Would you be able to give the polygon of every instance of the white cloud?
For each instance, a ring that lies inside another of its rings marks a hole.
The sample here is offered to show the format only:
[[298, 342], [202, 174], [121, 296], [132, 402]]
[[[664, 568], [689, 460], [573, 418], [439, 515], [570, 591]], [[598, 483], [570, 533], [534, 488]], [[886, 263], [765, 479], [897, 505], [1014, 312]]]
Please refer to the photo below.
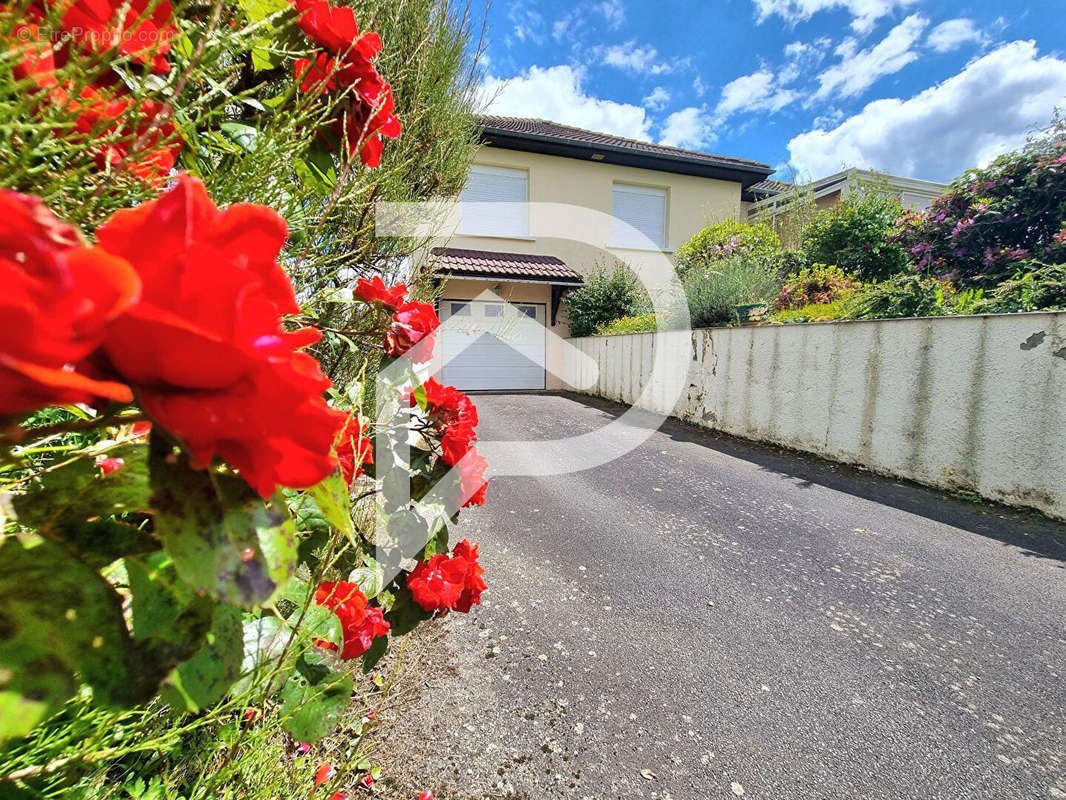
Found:
[[732, 80], [723, 87], [720, 99], [716, 108], [716, 114], [722, 117], [726, 117], [738, 111], [750, 111], [761, 110], [778, 111], [798, 97], [796, 92], [783, 88], [776, 82], [774, 73], [765, 68], [756, 72]]
[[983, 42], [985, 37], [976, 27], [971, 19], [958, 18], [943, 22], [935, 27], [930, 33], [927, 39], [927, 44], [938, 52], [944, 53], [952, 51], [969, 42]]
[[967, 65], [960, 73], [906, 100], [895, 98], [877, 100], [831, 130], [817, 129], [797, 135], [788, 144], [792, 164], [803, 177], [818, 178], [849, 166], [869, 168], [917, 178], [949, 180], [973, 166], [986, 164], [998, 155], [1022, 145], [1028, 132], [1048, 124], [1056, 107], [1066, 106], [1066, 59], [1039, 55], [1034, 41], [1016, 41], [1004, 45]]
[[820, 100], [835, 95], [850, 97], [858, 95], [875, 83], [881, 77], [895, 73], [919, 57], [915, 46], [928, 24], [928, 20], [917, 14], [908, 17], [890, 31], [883, 40], [870, 48], [859, 51], [856, 39], [848, 38], [837, 47], [836, 52], [842, 60], [825, 70], [819, 77], [819, 87], [813, 99]]
[[536, 66], [509, 80], [488, 76], [482, 84], [479, 93], [485, 112], [497, 115], [541, 118], [596, 131], [649, 141], [651, 122], [644, 108], [595, 97], [586, 93], [583, 87], [584, 72], [567, 64], [544, 68]]
[[518, 4], [512, 5], [508, 13], [508, 18], [513, 26], [513, 35], [523, 42], [529, 41], [539, 44], [544, 42], [544, 20], [540, 13], [530, 8]]
[[717, 137], [714, 131], [714, 125], [704, 109], [693, 107], [689, 107], [669, 115], [663, 124], [659, 140], [661, 144], [677, 147], [696, 149], [704, 148], [713, 144]]
[[912, 4], [917, 0], [753, 0], [755, 6], [757, 22], [761, 22], [773, 15], [780, 16], [792, 25], [809, 19], [819, 11], [834, 9], [844, 9], [852, 15], [851, 28], [860, 34], [868, 34], [880, 19], [890, 14], [897, 8], [903, 8]]
[[668, 64], [658, 62], [659, 55], [657, 50], [651, 45], [638, 45], [636, 41], [631, 40], [624, 44], [610, 46], [603, 51], [603, 63], [607, 65], [628, 71], [656, 75], [672, 72], [672, 67]]
[[603, 16], [611, 30], [615, 30], [625, 21], [625, 10], [620, 0], [603, 0], [594, 7]]
[[646, 97], [642, 101], [644, 105], [654, 110], [662, 110], [671, 100], [671, 93], [663, 87], [657, 87]]
[[708, 88], [704, 81], [702, 79], [698, 74], [694, 79], [693, 84], [693, 88], [697, 95], [702, 98], [706, 95]]

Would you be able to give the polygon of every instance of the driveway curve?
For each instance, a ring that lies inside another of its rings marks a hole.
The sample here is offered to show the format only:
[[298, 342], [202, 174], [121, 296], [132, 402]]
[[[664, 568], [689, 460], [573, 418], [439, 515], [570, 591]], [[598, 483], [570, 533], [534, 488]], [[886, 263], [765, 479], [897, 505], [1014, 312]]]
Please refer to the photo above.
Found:
[[[450, 666], [390, 725], [394, 736], [422, 743], [407, 754], [400, 773], [382, 783], [434, 790], [437, 798], [736, 798], [944, 798], [1066, 798], [1066, 527], [1035, 515], [986, 506], [849, 468], [669, 422], [637, 450], [601, 468], [564, 476], [497, 479], [491, 486], [488, 506], [467, 514], [459, 535], [479, 540], [490, 591], [469, 616], [449, 616], [440, 654]], [[486, 395], [478, 398], [482, 439], [559, 438], [600, 428], [622, 409], [569, 395]]]

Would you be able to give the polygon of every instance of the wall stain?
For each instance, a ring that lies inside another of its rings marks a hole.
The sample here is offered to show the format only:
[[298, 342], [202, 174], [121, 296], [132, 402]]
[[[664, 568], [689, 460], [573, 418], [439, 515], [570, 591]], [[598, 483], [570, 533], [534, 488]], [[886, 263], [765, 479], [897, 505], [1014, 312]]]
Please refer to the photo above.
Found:
[[917, 355], [918, 363], [914, 401], [911, 406], [910, 412], [914, 423], [906, 433], [911, 442], [907, 461], [908, 477], [922, 477], [923, 451], [926, 444], [928, 425], [932, 415], [932, 391], [933, 371], [930, 356], [933, 345], [934, 332], [932, 323], [926, 322], [923, 326]]
[[1061, 358], [1066, 360], [1066, 345], [1052, 352], [1053, 357]]
[[1031, 334], [1020, 346], [1021, 351], [1029, 351], [1034, 349], [1043, 343], [1047, 335], [1045, 330]]

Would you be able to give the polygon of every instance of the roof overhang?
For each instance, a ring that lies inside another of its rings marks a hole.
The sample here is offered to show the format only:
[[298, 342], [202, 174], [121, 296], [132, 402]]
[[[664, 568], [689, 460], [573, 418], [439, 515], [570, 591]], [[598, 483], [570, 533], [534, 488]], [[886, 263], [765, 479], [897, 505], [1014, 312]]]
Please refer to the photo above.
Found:
[[462, 248], [434, 248], [431, 252], [434, 274], [455, 278], [516, 283], [534, 283], [544, 285], [578, 287], [584, 284], [583, 277], [555, 256], [474, 250]]
[[745, 192], [749, 186], [763, 180], [773, 172], [772, 168], [717, 161], [678, 154], [642, 152], [615, 145], [557, 138], [540, 134], [512, 131], [485, 125], [481, 127], [483, 144], [498, 148], [571, 158], [692, 176], [739, 182]]

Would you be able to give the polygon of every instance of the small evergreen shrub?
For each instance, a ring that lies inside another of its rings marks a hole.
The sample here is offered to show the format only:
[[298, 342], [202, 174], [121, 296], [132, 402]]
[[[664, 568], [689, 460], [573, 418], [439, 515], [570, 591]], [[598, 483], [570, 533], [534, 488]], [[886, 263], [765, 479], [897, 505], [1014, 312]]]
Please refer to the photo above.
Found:
[[847, 319], [849, 315], [849, 307], [847, 299], [842, 299], [831, 302], [823, 303], [811, 303], [797, 308], [783, 309], [775, 312], [770, 320], [779, 323], [791, 323], [820, 322]]
[[597, 335], [618, 335], [649, 332], [654, 332], [658, 329], [657, 315], [652, 313], [633, 316], [628, 316], [597, 326]]
[[877, 319], [911, 317], [942, 316], [952, 314], [954, 289], [949, 281], [912, 274], [906, 274], [877, 283], [867, 284], [848, 301], [848, 317], [856, 319]]
[[729, 324], [737, 321], [736, 306], [772, 298], [778, 294], [781, 284], [777, 272], [776, 260], [755, 257], [749, 254], [739, 254], [716, 261], [711, 267], [687, 274], [683, 280], [683, 287], [688, 301], [692, 328]]
[[571, 335], [575, 337], [595, 335], [599, 326], [621, 318], [633, 316], [642, 313], [648, 304], [646, 295], [633, 275], [625, 265], [619, 263], [613, 269], [601, 268], [586, 280], [585, 285], [567, 295], [565, 301], [569, 310]]
[[679, 274], [683, 275], [703, 269], [717, 261], [736, 255], [745, 255], [765, 260], [774, 258], [781, 250], [780, 239], [768, 223], [750, 224], [731, 219], [705, 227], [679, 248], [675, 254]]
[[840, 267], [817, 263], [789, 275], [785, 281], [774, 307], [780, 310], [793, 309], [813, 304], [830, 304], [853, 295], [861, 286], [861, 282], [848, 276]]
[[1060, 264], [1051, 265], [1035, 263], [1028, 272], [1020, 273], [1011, 279], [1004, 282], [976, 302], [968, 313], [1000, 313], [1025, 312], [1043, 310], [1066, 310], [1066, 265]]
[[903, 247], [892, 239], [897, 229], [896, 223], [902, 215], [902, 209], [897, 199], [871, 189], [857, 198], [846, 198], [839, 204], [819, 214], [804, 232], [807, 259], [811, 263], [835, 264], [845, 271], [856, 273], [864, 281], [881, 280], [896, 275], [908, 267], [908, 259]]

